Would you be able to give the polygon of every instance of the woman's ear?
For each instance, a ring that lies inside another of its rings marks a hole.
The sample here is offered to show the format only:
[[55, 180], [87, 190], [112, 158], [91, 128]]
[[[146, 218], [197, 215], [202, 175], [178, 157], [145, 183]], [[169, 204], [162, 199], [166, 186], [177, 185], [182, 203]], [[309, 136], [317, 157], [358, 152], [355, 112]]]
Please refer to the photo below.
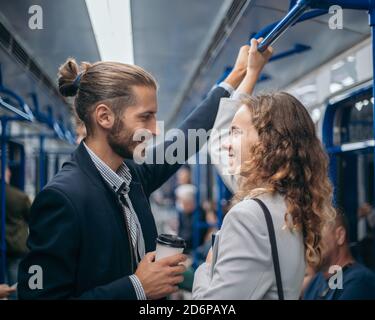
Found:
[[94, 117], [96, 124], [100, 127], [104, 129], [110, 129], [112, 128], [115, 121], [115, 116], [112, 110], [105, 104], [100, 104], [96, 106], [94, 113]]

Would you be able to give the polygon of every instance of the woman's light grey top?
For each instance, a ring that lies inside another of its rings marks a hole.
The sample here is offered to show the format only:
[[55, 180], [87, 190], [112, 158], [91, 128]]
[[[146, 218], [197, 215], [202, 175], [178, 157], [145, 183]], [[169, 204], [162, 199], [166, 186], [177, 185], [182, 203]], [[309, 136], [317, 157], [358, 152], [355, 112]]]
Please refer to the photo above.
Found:
[[[258, 204], [249, 198], [236, 204], [226, 215], [220, 232], [215, 241], [213, 252], [213, 260], [211, 264], [203, 263], [196, 271], [193, 286], [193, 299], [210, 299], [214, 300], [227, 299], [278, 299], [276, 282], [267, 226], [263, 212]], [[285, 299], [299, 299], [305, 268], [304, 247], [301, 233], [297, 232], [293, 233], [289, 229], [284, 227], [284, 216], [286, 209], [284, 198], [280, 195], [263, 194], [259, 197], [266, 205], [270, 211], [273, 220], [277, 242], [284, 295]]]

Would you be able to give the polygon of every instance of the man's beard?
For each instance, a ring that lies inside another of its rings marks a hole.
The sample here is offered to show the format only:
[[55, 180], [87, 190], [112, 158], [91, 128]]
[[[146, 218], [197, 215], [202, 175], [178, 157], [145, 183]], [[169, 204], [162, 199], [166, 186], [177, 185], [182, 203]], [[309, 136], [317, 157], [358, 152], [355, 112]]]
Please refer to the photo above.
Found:
[[111, 148], [116, 154], [125, 159], [133, 159], [133, 152], [135, 148], [140, 142], [133, 140], [133, 133], [128, 130], [121, 120], [118, 119], [109, 133], [107, 137], [107, 141]]

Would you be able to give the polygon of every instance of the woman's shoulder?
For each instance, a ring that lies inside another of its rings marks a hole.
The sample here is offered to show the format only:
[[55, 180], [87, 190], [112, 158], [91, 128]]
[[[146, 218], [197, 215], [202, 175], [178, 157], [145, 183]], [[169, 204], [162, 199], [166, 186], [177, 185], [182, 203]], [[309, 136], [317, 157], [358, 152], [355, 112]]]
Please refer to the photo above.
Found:
[[[247, 222], [251, 221], [252, 225], [259, 224], [264, 226], [264, 214], [262, 209], [259, 204], [253, 198], [247, 197], [235, 204], [228, 212], [224, 220], [227, 220], [227, 222], [232, 222], [232, 220]], [[284, 213], [285, 205], [283, 196], [279, 194], [265, 194], [255, 197], [259, 199], [270, 209], [272, 215], [275, 207], [281, 210], [276, 210]]]
[[263, 211], [257, 202], [252, 199], [248, 198], [249, 199], [244, 199], [238, 202], [230, 209], [226, 215], [224, 220], [224, 224], [230, 224], [237, 223], [246, 224], [251, 222], [251, 224], [247, 224], [253, 226], [261, 222], [261, 216], [263, 215]]
[[220, 233], [231, 239], [234, 237], [237, 239], [242, 238], [244, 243], [251, 244], [251, 246], [263, 247], [267, 242], [268, 233], [263, 212], [259, 204], [252, 199], [244, 199], [237, 203], [229, 210], [224, 219]]

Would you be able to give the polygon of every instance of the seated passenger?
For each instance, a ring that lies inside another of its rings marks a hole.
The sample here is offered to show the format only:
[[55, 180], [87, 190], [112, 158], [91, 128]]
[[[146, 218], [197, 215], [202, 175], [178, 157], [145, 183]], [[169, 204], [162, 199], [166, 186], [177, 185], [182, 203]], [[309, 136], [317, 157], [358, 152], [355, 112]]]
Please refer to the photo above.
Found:
[[[248, 62], [248, 72], [239, 88], [239, 93], [246, 96], [240, 103], [226, 99], [230, 111], [239, 108], [232, 121], [229, 141], [226, 147], [229, 153], [229, 172], [236, 175], [236, 179], [225, 179], [232, 182], [232, 190], [237, 190], [235, 197], [235, 204], [226, 215], [221, 229], [215, 239], [213, 250], [208, 255], [206, 261], [196, 270], [193, 288], [193, 299], [299, 299], [305, 268], [305, 261], [314, 267], [320, 263], [322, 243], [320, 239], [322, 226], [336, 214], [332, 206], [332, 188], [327, 175], [328, 162], [327, 157], [316, 134], [314, 124], [304, 106], [294, 97], [286, 93], [265, 94], [254, 97], [250, 96], [261, 70], [271, 55], [271, 48], [260, 54], [257, 49], [257, 40], [252, 40]], [[226, 168], [221, 164], [218, 168], [223, 173]], [[276, 244], [271, 245], [271, 239], [275, 239]], [[275, 232], [269, 231], [272, 225]], [[270, 214], [266, 216], [268, 207]], [[278, 252], [271, 250], [277, 248]]]
[[[303, 298], [306, 300], [336, 300], [375, 299], [375, 274], [364, 266], [356, 262], [352, 256], [350, 250], [349, 245], [348, 226], [344, 215], [339, 213], [334, 221], [323, 228], [323, 237], [324, 249], [322, 255], [322, 264], [318, 272], [312, 279], [310, 283], [305, 290]], [[339, 266], [342, 271], [341, 275], [336, 271]]]
[[[28, 251], [26, 244], [26, 242], [28, 235], [28, 223], [31, 203], [27, 194], [11, 184], [12, 170], [8, 167], [6, 167], [5, 176], [5, 194], [6, 200], [5, 202], [6, 216], [6, 279], [9, 286], [14, 286], [17, 282], [17, 278], [18, 268], [21, 260], [24, 258]], [[17, 294], [12, 289], [12, 293], [9, 297], [9, 299], [17, 299]]]

